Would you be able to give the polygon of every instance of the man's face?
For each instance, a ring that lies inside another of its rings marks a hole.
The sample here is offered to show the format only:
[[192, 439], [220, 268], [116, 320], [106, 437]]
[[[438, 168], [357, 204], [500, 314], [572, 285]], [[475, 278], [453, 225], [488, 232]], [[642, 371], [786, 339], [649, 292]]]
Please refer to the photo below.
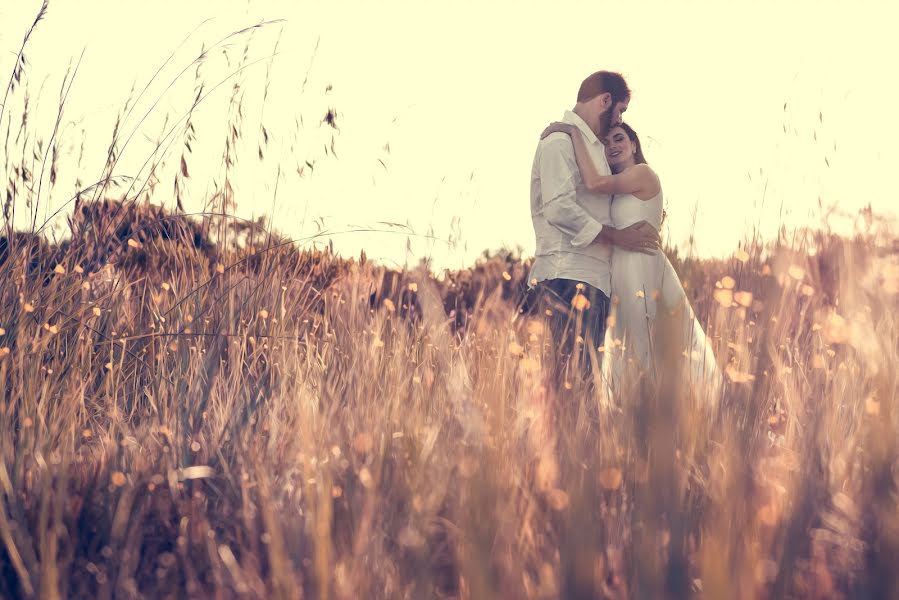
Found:
[[612, 127], [619, 125], [622, 121], [622, 115], [627, 109], [630, 100], [625, 100], [617, 103], [600, 115], [600, 128], [599, 137], [603, 138], [607, 136]]
[[612, 113], [610, 119], [610, 125], [614, 126], [616, 125], [620, 125], [623, 119], [623, 113], [628, 109], [629, 100], [625, 100], [617, 103], [612, 109]]

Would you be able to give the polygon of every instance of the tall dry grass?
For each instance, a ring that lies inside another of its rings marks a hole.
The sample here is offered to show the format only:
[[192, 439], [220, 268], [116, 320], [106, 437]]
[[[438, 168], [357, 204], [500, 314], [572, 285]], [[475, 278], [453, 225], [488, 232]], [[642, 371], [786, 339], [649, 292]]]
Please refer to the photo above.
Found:
[[[599, 404], [579, 382], [555, 391], [544, 376], [554, 355], [540, 315], [513, 315], [528, 266], [512, 255], [487, 257], [471, 269], [436, 278], [424, 268], [395, 273], [364, 260], [342, 260], [329, 251], [301, 250], [262, 223], [242, 223], [225, 215], [237, 200], [227, 186], [215, 193], [203, 221], [150, 206], [140, 181], [113, 202], [89, 202], [111, 196], [120, 130], [117, 126], [101, 182], [81, 193], [64, 243], [11, 229], [13, 207], [40, 204], [27, 136], [5, 150], [8, 213], [0, 246], [0, 595], [5, 597], [486, 598], [899, 598], [899, 527], [897, 378], [899, 271], [895, 239], [870, 217], [850, 240], [820, 230], [785, 234], [772, 246], [749, 242], [732, 257], [717, 261], [674, 259], [728, 379], [717, 406], [699, 404], [667, 369], [658, 385], [631, 386], [611, 404]], [[179, 201], [195, 130], [185, 126], [174, 188]], [[242, 111], [234, 104], [222, 165], [230, 171]], [[149, 173], [162, 178], [159, 156]]]

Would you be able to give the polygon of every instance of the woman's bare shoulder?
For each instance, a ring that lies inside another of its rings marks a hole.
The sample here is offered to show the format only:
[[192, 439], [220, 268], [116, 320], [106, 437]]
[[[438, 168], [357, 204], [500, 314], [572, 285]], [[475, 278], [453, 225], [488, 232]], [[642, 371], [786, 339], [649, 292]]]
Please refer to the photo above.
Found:
[[660, 179], [654, 170], [647, 163], [642, 163], [633, 166], [634, 176], [639, 179], [641, 188], [640, 192], [637, 196], [644, 200], [649, 200], [656, 196], [661, 190], [661, 186]]

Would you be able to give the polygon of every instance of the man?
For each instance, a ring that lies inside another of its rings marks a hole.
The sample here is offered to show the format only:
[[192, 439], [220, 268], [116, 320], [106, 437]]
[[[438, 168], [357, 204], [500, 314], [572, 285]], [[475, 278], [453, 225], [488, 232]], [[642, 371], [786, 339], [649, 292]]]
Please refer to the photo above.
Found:
[[[573, 374], [589, 378], [593, 356], [600, 360], [597, 349], [603, 342], [611, 290], [611, 253], [613, 245], [630, 250], [653, 252], [659, 245], [658, 232], [645, 221], [617, 231], [611, 225], [611, 196], [588, 191], [578, 169], [571, 137], [555, 132], [538, 143], [531, 174], [531, 212], [536, 238], [535, 260], [528, 278], [530, 288], [527, 304], [549, 314], [554, 356], [553, 378], [557, 386], [571, 382]], [[564, 113], [563, 121], [577, 126], [582, 132], [600, 174], [611, 175], [602, 141], [612, 126], [619, 124], [630, 99], [630, 92], [623, 77], [617, 73], [599, 70], [582, 81], [574, 108]]]
[[[535, 258], [529, 277], [528, 307], [546, 314], [553, 344], [550, 350], [553, 380], [558, 394], [577, 378], [585, 378], [590, 388], [593, 361], [602, 359], [597, 349], [603, 342], [611, 290], [611, 255], [613, 246], [639, 251], [654, 252], [659, 246], [658, 232], [645, 221], [619, 231], [612, 227], [610, 195], [589, 192], [578, 169], [571, 137], [561, 133], [554, 133], [541, 140], [537, 147], [531, 174], [531, 212], [536, 238]], [[597, 483], [594, 475], [598, 470], [591, 444], [592, 436], [560, 436], [560, 456], [577, 458], [571, 465], [563, 464], [571, 504], [565, 512], [559, 514], [561, 597], [574, 599], [598, 597], [594, 578], [596, 561], [603, 549], [602, 528], [596, 510], [599, 504]], [[580, 128], [600, 175], [611, 175], [602, 142], [613, 124], [619, 124], [630, 99], [630, 92], [623, 77], [615, 72], [599, 71], [586, 78], [581, 85], [574, 108], [561, 119]], [[560, 405], [560, 428], [572, 432], [572, 411], [580, 414], [594, 403], [564, 402]]]

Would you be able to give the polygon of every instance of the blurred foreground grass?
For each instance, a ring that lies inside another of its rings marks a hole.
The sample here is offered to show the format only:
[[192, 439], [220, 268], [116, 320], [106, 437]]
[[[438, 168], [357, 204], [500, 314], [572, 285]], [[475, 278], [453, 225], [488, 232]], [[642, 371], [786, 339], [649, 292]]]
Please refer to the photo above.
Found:
[[897, 382], [899, 262], [891, 240], [860, 233], [853, 240], [818, 232], [767, 248], [748, 245], [727, 261], [676, 261], [728, 378], [723, 402], [716, 408], [699, 406], [677, 386], [627, 391], [614, 406], [600, 407], [599, 424], [583, 417], [596, 403], [579, 384], [557, 396], [543, 381], [548, 352], [542, 324], [526, 316], [511, 321], [528, 266], [511, 256], [485, 257], [476, 268], [435, 278], [424, 269], [399, 272], [321, 252], [300, 251], [265, 232], [227, 249], [205, 242], [200, 226], [148, 206], [83, 205], [71, 220], [74, 241], [53, 245], [21, 233], [0, 242], [0, 456], [0, 593], [5, 596], [97, 597], [557, 598], [563, 578], [589, 574], [607, 597], [896, 597], [899, 526], [897, 507]]

